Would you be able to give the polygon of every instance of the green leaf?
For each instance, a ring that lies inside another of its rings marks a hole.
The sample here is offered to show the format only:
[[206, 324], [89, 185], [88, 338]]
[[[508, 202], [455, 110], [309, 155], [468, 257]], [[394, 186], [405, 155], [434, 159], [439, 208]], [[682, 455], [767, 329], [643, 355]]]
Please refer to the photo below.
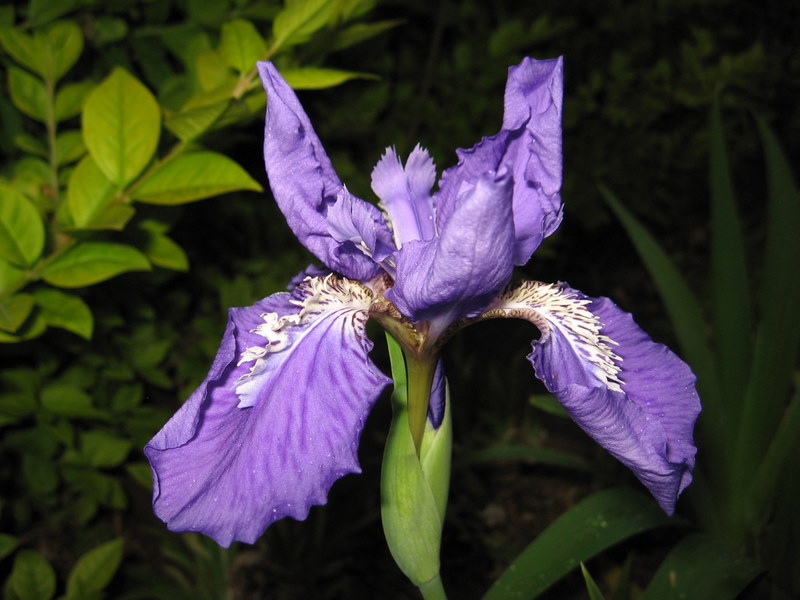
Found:
[[627, 488], [619, 488], [599, 492], [581, 501], [562, 515], [538, 536], [512, 563], [484, 596], [484, 600], [504, 600], [508, 598], [526, 599], [535, 597], [578, 566], [579, 561], [588, 559], [602, 551], [638, 533], [673, 523], [658, 507], [654, 501], [640, 493]]
[[285, 7], [278, 14], [273, 22], [273, 32], [272, 51], [275, 52], [278, 48], [291, 46], [305, 42], [317, 31], [328, 24], [335, 16], [338, 3], [327, 0], [287, 0]]
[[766, 241], [760, 297], [761, 320], [757, 332], [752, 370], [739, 429], [738, 452], [735, 460], [738, 478], [737, 494], [749, 488], [752, 478], [772, 439], [785, 408], [800, 345], [800, 317], [797, 308], [800, 303], [800, 279], [796, 274], [800, 259], [800, 194], [794, 181], [789, 163], [773, 133], [763, 121], [759, 119], [758, 124], [764, 150], [768, 185], [768, 207]]
[[33, 297], [29, 294], [20, 293], [4, 298], [0, 297], [0, 329], [13, 334], [23, 324], [30, 314], [35, 304]]
[[395, 19], [369, 23], [357, 23], [349, 26], [337, 33], [330, 50], [340, 50], [370, 39], [404, 23], [403, 19]]
[[154, 204], [180, 204], [238, 190], [262, 191], [260, 184], [251, 177], [237, 163], [218, 153], [202, 151], [182, 155], [166, 163], [157, 169], [132, 191], [132, 197], [139, 201]]
[[734, 600], [745, 587], [749, 583], [763, 570], [743, 556], [738, 554], [727, 545], [703, 534], [693, 534], [682, 539], [662, 563], [640, 600], [677, 600], [690, 598], [694, 600]]
[[180, 271], [186, 271], [190, 268], [188, 258], [182, 248], [171, 239], [162, 234], [146, 232], [146, 240], [143, 249], [149, 260], [155, 265], [164, 268]]
[[84, 139], [89, 152], [100, 169], [109, 180], [121, 187], [126, 186], [141, 172], [153, 156], [159, 139], [161, 114], [156, 100], [147, 88], [125, 70], [117, 67], [108, 78], [90, 93], [83, 107], [82, 118]]
[[7, 391], [0, 395], [0, 425], [10, 423], [36, 412], [37, 408], [36, 400], [32, 393], [26, 392], [9, 392]]
[[126, 464], [125, 469], [132, 478], [143, 487], [148, 490], [152, 490], [152, 471], [148, 462], [144, 461], [134, 462]]
[[56, 581], [55, 573], [51, 565], [37, 552], [33, 550], [23, 550], [17, 553], [9, 579], [9, 586], [20, 600], [50, 600], [55, 593]]
[[563, 418], [569, 418], [569, 414], [553, 395], [549, 394], [534, 394], [529, 397], [529, 403], [533, 406], [542, 411]]
[[55, 117], [57, 122], [71, 118], [80, 114], [87, 96], [95, 87], [95, 83], [91, 81], [83, 81], [85, 82], [70, 83], [63, 86], [58, 90], [55, 96]]
[[[711, 269], [714, 304], [714, 340], [719, 363], [719, 380], [729, 413], [738, 416], [749, 371], [752, 323], [744, 246], [729, 170], [719, 107], [715, 104], [710, 116], [710, 172], [712, 240], [711, 249]], [[737, 423], [731, 423], [731, 427], [736, 427]]]
[[309, 67], [303, 68], [282, 70], [282, 74], [291, 87], [298, 89], [321, 89], [335, 86], [352, 79], [359, 78], [377, 79], [376, 76], [366, 73], [362, 73], [333, 69]]
[[[207, 92], [222, 89], [224, 96], [218, 100], [230, 97], [231, 93], [237, 82], [236, 78], [232, 76], [223, 58], [219, 52], [212, 50], [205, 50], [199, 54], [196, 60], [196, 65], [198, 81], [203, 91]], [[198, 105], [190, 99], [185, 108]], [[204, 102], [201, 104], [208, 104], [208, 102]]]
[[165, 127], [168, 129], [180, 139], [185, 142], [193, 140], [203, 133], [210, 129], [226, 110], [230, 104], [229, 99], [218, 102], [185, 110], [170, 116], [165, 121]]
[[64, 600], [81, 600], [96, 592], [103, 590], [111, 581], [121, 562], [123, 554], [123, 539], [119, 538], [100, 545], [80, 557], [68, 577], [66, 594]]
[[48, 157], [49, 153], [44, 143], [40, 138], [34, 137], [26, 133], [20, 133], [14, 136], [14, 142], [17, 147], [25, 152], [46, 158]]
[[74, 386], [62, 384], [49, 384], [43, 388], [40, 397], [41, 406], [46, 410], [54, 414], [71, 417], [103, 418], [105, 413], [93, 407], [91, 397], [84, 391]]
[[83, 141], [83, 137], [80, 131], [66, 131], [57, 135], [56, 142], [56, 156], [57, 164], [60, 166], [74, 162], [82, 157], [86, 151]]
[[17, 547], [19, 543], [17, 539], [13, 536], [6, 534], [0, 533], [0, 560], [1, 560], [13, 552]]
[[405, 365], [398, 344], [387, 334], [392, 364], [392, 371], [395, 376], [395, 389], [392, 395], [393, 417], [385, 448], [381, 477], [381, 514], [385, 537], [394, 560], [406, 576], [417, 586], [438, 577], [442, 521], [441, 508], [423, 471], [409, 427], [405, 377], [398, 377], [400, 371], [405, 371]]
[[8, 66], [8, 79], [9, 91], [12, 101], [19, 110], [30, 117], [44, 123], [47, 121], [47, 93], [44, 84], [37, 78], [25, 71], [14, 66]]
[[121, 438], [105, 430], [93, 430], [80, 433], [81, 458], [88, 464], [94, 467], [103, 468], [115, 467], [121, 464], [130, 452], [132, 445], [132, 440]]
[[590, 600], [604, 600], [604, 596], [583, 562], [581, 562], [580, 566]]
[[241, 75], [245, 75], [255, 68], [255, 63], [265, 58], [267, 50], [266, 43], [251, 22], [238, 19], [222, 25], [219, 52], [227, 65], [238, 71]]
[[41, 496], [53, 493], [57, 487], [59, 482], [58, 472], [52, 459], [48, 457], [44, 457], [31, 454], [24, 454], [22, 458], [22, 473], [28, 488], [29, 492], [36, 496]]
[[37, 209], [27, 198], [10, 186], [0, 184], [0, 257], [15, 265], [22, 266], [29, 266], [34, 264], [41, 255], [44, 245], [44, 227], [40, 213]]
[[43, 24], [59, 17], [74, 9], [80, 0], [31, 0], [28, 7], [28, 20], [32, 26]]
[[100, 282], [125, 272], [141, 270], [150, 270], [150, 264], [145, 256], [133, 247], [122, 244], [103, 242], [84, 242], [76, 245], [47, 265], [41, 272], [42, 278], [49, 283], [56, 286], [70, 288], [82, 287]]
[[0, 45], [19, 63], [32, 71], [38, 71], [39, 60], [37, 49], [32, 36], [26, 34], [13, 26], [7, 25], [0, 25]]
[[798, 385], [778, 428], [772, 439], [764, 459], [759, 466], [757, 475], [749, 487], [747, 496], [749, 501], [748, 511], [749, 515], [754, 521], [767, 514], [770, 502], [774, 500], [780, 481], [780, 477], [796, 452], [800, 443], [800, 438], [797, 434], [800, 429], [800, 387]]
[[86, 339], [90, 339], [93, 331], [93, 318], [90, 308], [80, 297], [52, 288], [40, 288], [33, 292], [36, 303], [41, 308], [41, 313], [48, 326], [57, 327], [70, 331]]
[[75, 63], [79, 57], [83, 48], [83, 36], [79, 27], [74, 21], [60, 21], [51, 24], [34, 34], [34, 39], [37, 46], [37, 54], [39, 66], [37, 72], [47, 81], [57, 82]]

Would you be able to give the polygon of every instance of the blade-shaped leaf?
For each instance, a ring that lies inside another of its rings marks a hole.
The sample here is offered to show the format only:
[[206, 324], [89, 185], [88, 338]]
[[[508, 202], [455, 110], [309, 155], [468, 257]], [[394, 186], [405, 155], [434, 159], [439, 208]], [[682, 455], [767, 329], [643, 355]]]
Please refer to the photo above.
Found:
[[582, 561], [580, 565], [585, 584], [586, 584], [587, 590], [590, 600], [605, 600], [599, 587], [592, 577], [588, 570]]
[[722, 394], [730, 408], [728, 414], [732, 416], [731, 428], [739, 426], [734, 417], [738, 416], [748, 375], [750, 357], [752, 322], [746, 268], [744, 246], [730, 175], [719, 107], [715, 104], [710, 117], [710, 144], [711, 238], [711, 272], [713, 288], [714, 311], [713, 315], [715, 346], [718, 359], [719, 377]]
[[787, 402], [800, 343], [800, 315], [797, 310], [800, 299], [800, 277], [796, 276], [800, 260], [800, 197], [787, 159], [773, 133], [762, 120], [757, 120], [765, 154], [768, 194], [767, 232], [760, 300], [761, 321], [758, 328], [751, 376], [743, 409], [736, 459], [736, 471], [741, 491], [747, 488], [775, 432]]
[[132, 192], [132, 197], [139, 201], [154, 204], [180, 204], [238, 190], [262, 191], [261, 186], [236, 163], [223, 155], [212, 152], [202, 151], [182, 155], [164, 164], [145, 179]]
[[117, 67], [103, 83], [93, 90], [86, 100], [82, 114], [84, 139], [91, 156], [108, 179], [122, 188], [131, 182], [149, 162], [155, 151], [159, 139], [161, 113], [157, 102], [148, 89], [124, 69]]
[[39, 288], [32, 293], [36, 303], [41, 308], [41, 313], [48, 326], [57, 327], [71, 331], [86, 339], [90, 339], [93, 331], [93, 316], [88, 306], [80, 297], [52, 288]]
[[24, 196], [12, 187], [5, 185], [0, 185], [0, 257], [15, 265], [22, 266], [32, 266], [40, 256], [43, 250], [45, 233], [41, 215], [35, 206]]
[[651, 499], [628, 488], [618, 488], [597, 493], [579, 502], [555, 521], [526, 548], [505, 571], [486, 594], [483, 600], [504, 600], [508, 598], [523, 600], [535, 597], [578, 566], [580, 560], [586, 560], [625, 539], [647, 530], [678, 522], [668, 518]]
[[146, 257], [135, 248], [123, 244], [103, 242], [84, 242], [73, 247], [47, 265], [41, 272], [42, 278], [49, 283], [56, 286], [70, 288], [82, 287], [100, 282], [125, 272], [139, 270], [150, 270], [150, 264]]
[[694, 534], [683, 538], [662, 563], [640, 600], [663, 600], [689, 598], [693, 600], [734, 600], [747, 584], [751, 582], [762, 570], [759, 566], [734, 551], [728, 546], [706, 535]]

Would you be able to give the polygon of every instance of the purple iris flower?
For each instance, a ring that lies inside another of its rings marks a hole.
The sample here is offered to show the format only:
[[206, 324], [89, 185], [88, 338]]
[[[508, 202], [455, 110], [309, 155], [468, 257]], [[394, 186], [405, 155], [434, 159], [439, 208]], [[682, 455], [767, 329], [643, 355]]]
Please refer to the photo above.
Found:
[[[389, 148], [372, 171], [372, 188], [379, 200], [377, 207], [352, 195], [338, 177], [294, 92], [269, 61], [258, 65], [268, 97], [264, 152], [271, 189], [293, 232], [327, 268], [313, 268], [294, 281], [291, 292], [274, 294], [249, 307], [231, 309], [221, 346], [205, 381], [144, 449], [154, 471], [154, 510], [174, 530], [202, 531], [225, 547], [235, 540], [253, 543], [271, 522], [286, 516], [304, 520], [313, 504], [323, 504], [335, 479], [358, 470], [357, 444], [368, 413], [389, 379], [372, 364], [365, 324], [370, 316], [378, 321], [413, 355], [436, 365], [443, 342], [462, 326], [484, 319], [507, 317], [527, 319], [541, 330], [529, 358], [536, 373], [580, 427], [634, 472], [667, 513], [672, 513], [679, 493], [689, 484], [696, 454], [691, 432], [700, 409], [693, 373], [673, 352], [650, 339], [627, 314], [606, 298], [594, 299], [562, 283], [525, 282], [509, 285], [514, 265], [524, 265], [545, 237], [556, 231], [562, 218], [561, 169], [562, 58], [539, 61], [527, 58], [509, 70], [501, 131], [467, 150], [457, 150], [458, 163], [443, 173], [435, 193], [436, 171], [429, 153], [418, 145], [404, 162]], [[440, 364], [432, 377], [431, 426], [439, 426], [442, 380]]]

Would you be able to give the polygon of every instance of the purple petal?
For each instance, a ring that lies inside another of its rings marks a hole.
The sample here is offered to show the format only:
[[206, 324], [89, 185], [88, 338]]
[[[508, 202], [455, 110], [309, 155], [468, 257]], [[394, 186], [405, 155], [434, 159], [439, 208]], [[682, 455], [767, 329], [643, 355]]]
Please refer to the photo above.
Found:
[[430, 191], [435, 182], [436, 174], [434, 163], [426, 150], [417, 145], [411, 153], [404, 168], [394, 149], [389, 148], [374, 168], [372, 174], [372, 189], [380, 199], [382, 206], [390, 216], [397, 248], [410, 241], [431, 239], [435, 235], [434, 210]]
[[485, 175], [466, 194], [438, 237], [431, 240], [410, 242], [398, 251], [396, 284], [384, 294], [402, 313], [413, 321], [431, 321], [431, 336], [436, 337], [452, 322], [460, 317], [478, 315], [509, 281], [512, 272], [513, 226], [510, 201], [511, 179], [509, 173]]
[[431, 390], [428, 413], [428, 419], [434, 429], [438, 429], [442, 422], [445, 413], [446, 393], [446, 379], [444, 374], [444, 370], [441, 358], [439, 358], [434, 373]]
[[540, 61], [526, 58], [521, 64], [510, 69], [505, 96], [505, 111], [502, 129], [497, 135], [485, 138], [471, 149], [457, 149], [458, 164], [443, 173], [439, 191], [436, 196], [437, 224], [440, 230], [451, 216], [465, 190], [471, 188], [483, 172], [498, 171], [503, 165], [510, 165], [514, 181], [513, 196], [513, 208], [515, 235], [514, 264], [524, 265], [544, 238], [556, 230], [562, 218], [562, 209], [560, 196], [562, 155], [561, 146], [561, 117], [563, 97], [563, 62], [562, 58]]
[[529, 357], [537, 375], [587, 433], [634, 472], [668, 514], [672, 514], [679, 494], [690, 482], [696, 451], [692, 438], [693, 427], [700, 410], [700, 403], [695, 388], [695, 377], [688, 366], [665, 346], [654, 342], [635, 324], [631, 315], [621, 310], [607, 298], [594, 299], [566, 286], [524, 282], [521, 286], [505, 294], [490, 308], [533, 321], [542, 332], [541, 338], [533, 343], [533, 351]]
[[[370, 293], [356, 283], [328, 278], [305, 281], [294, 294], [278, 293], [250, 307], [232, 309], [220, 349], [206, 380], [144, 449], [154, 471], [154, 511], [174, 531], [200, 531], [227, 548], [235, 540], [253, 543], [270, 523], [285, 516], [304, 519], [312, 505], [325, 503], [328, 489], [339, 476], [360, 471], [355, 451], [366, 416], [388, 379], [367, 358], [372, 345], [364, 333], [364, 298]], [[303, 309], [292, 297], [305, 296]]]
[[380, 267], [351, 243], [342, 244], [331, 236], [327, 219], [328, 208], [336, 199], [343, 187], [308, 118], [294, 92], [270, 62], [259, 62], [258, 67], [268, 99], [265, 129], [264, 156], [266, 169], [273, 194], [290, 227], [301, 242], [329, 268], [350, 278], [362, 281], [372, 278], [380, 272]]
[[395, 248], [391, 232], [388, 228], [381, 213], [376, 207], [353, 196], [344, 186], [338, 195], [335, 203], [329, 207], [327, 216], [329, 231], [332, 237], [343, 245], [339, 249], [348, 247], [347, 243], [352, 245], [375, 262], [380, 263], [395, 252]]

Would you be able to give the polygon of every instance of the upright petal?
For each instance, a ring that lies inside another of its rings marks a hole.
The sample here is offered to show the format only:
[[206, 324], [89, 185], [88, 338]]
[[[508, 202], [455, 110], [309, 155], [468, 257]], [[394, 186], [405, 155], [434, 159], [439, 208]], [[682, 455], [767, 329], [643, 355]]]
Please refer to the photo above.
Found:
[[556, 230], [562, 218], [560, 192], [562, 168], [561, 120], [563, 97], [563, 62], [561, 58], [541, 61], [525, 58], [521, 64], [510, 69], [505, 94], [505, 109], [502, 129], [497, 135], [485, 138], [471, 149], [457, 151], [459, 160], [456, 166], [444, 171], [436, 199], [438, 227], [450, 218], [462, 193], [474, 185], [478, 177], [484, 172], [499, 170], [501, 165], [511, 165], [514, 182], [513, 195], [513, 208], [515, 235], [514, 264], [524, 265], [544, 238]]
[[391, 220], [396, 245], [399, 249], [404, 244], [411, 241], [431, 239], [436, 233], [433, 202], [430, 192], [435, 182], [436, 173], [433, 161], [426, 150], [417, 145], [411, 153], [404, 168], [394, 149], [388, 148], [373, 170], [371, 186]]
[[478, 315], [507, 283], [512, 275], [513, 229], [510, 199], [512, 181], [509, 172], [484, 175], [473, 188], [468, 190], [439, 236], [431, 240], [410, 242], [398, 251], [396, 284], [384, 294], [402, 313], [413, 321], [430, 321], [431, 335], [435, 337], [457, 318]]
[[265, 129], [264, 156], [266, 169], [273, 194], [291, 229], [304, 245], [332, 270], [359, 281], [370, 279], [380, 272], [380, 268], [351, 242], [341, 243], [330, 234], [327, 216], [329, 206], [334, 203], [343, 186], [295, 93], [270, 62], [259, 62], [258, 67], [268, 98]]
[[630, 314], [623, 312], [607, 298], [593, 299], [564, 285], [525, 282], [505, 293], [487, 310], [487, 316], [508, 316], [528, 319], [541, 330], [541, 338], [533, 343], [533, 351], [529, 357], [537, 376], [565, 407], [576, 422], [593, 438], [634, 472], [669, 515], [673, 513], [677, 497], [690, 482], [696, 451], [692, 438], [693, 427], [700, 410], [700, 403], [695, 388], [695, 378], [688, 366], [665, 346], [654, 342], [635, 324]]
[[285, 516], [303, 520], [313, 504], [324, 504], [331, 484], [345, 474], [359, 471], [356, 451], [360, 433], [369, 410], [388, 380], [367, 358], [372, 345], [363, 331], [371, 292], [357, 283], [329, 277], [305, 280], [292, 294], [278, 293], [250, 307], [232, 309], [220, 349], [206, 380], [144, 449], [154, 471], [154, 510], [175, 531], [201, 531], [227, 547], [235, 540], [253, 543], [270, 523]]

